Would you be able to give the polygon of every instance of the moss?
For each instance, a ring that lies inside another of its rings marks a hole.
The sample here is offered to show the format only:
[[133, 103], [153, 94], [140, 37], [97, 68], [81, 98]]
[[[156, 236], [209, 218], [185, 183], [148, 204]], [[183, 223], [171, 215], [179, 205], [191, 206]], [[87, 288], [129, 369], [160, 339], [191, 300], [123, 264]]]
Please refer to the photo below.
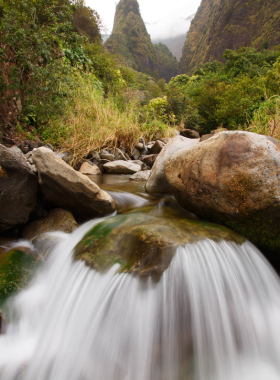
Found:
[[266, 220], [265, 221], [263, 217], [256, 216], [240, 221], [230, 221], [223, 223], [228, 227], [240, 234], [244, 236], [257, 246], [260, 250], [268, 250], [274, 252], [278, 252], [280, 249], [280, 224], [270, 220]]
[[31, 276], [35, 269], [38, 263], [35, 256], [27, 254], [20, 250], [13, 250], [6, 253], [0, 254], [0, 306], [5, 302], [7, 298], [25, 287], [30, 280]]
[[137, 213], [131, 213], [110, 218], [96, 226], [87, 234], [76, 247], [74, 253], [75, 259], [81, 259], [85, 261], [88, 266], [100, 271], [104, 271], [116, 263], [120, 264], [120, 272], [125, 272], [136, 273], [142, 276], [151, 276], [155, 279], [158, 279], [169, 265], [176, 251], [177, 247], [196, 242], [202, 239], [210, 239], [216, 241], [224, 240], [233, 241], [238, 244], [242, 244], [245, 239], [223, 226], [180, 218], [165, 214], [164, 218], [149, 214]]

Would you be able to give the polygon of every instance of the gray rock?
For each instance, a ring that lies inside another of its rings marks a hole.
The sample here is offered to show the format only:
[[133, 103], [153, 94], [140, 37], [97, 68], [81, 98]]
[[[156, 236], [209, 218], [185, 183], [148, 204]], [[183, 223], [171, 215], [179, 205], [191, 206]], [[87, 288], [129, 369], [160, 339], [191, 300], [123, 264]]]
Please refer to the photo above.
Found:
[[51, 150], [51, 151], [55, 151], [54, 150], [53, 146], [49, 143], [48, 143], [44, 145], [46, 146], [45, 147]]
[[100, 155], [101, 159], [109, 160], [110, 161], [114, 161], [115, 159], [114, 155], [109, 153], [108, 154], [106, 153], [101, 153]]
[[[10, 148], [8, 149], [13, 152], [15, 152], [13, 153], [20, 155], [26, 162], [27, 160], [27, 158], [19, 147], [15, 145], [14, 145]], [[30, 154], [32, 155], [31, 151]]]
[[162, 141], [158, 140], [157, 140], [150, 150], [150, 155], [153, 154], [159, 154], [165, 145]]
[[102, 215], [109, 214], [116, 210], [116, 204], [109, 194], [102, 190], [86, 176], [76, 171], [59, 158], [56, 157], [53, 152], [43, 147], [36, 150], [33, 154], [33, 158], [38, 171], [39, 181], [41, 188], [46, 200], [64, 209], [69, 210], [77, 217], [83, 220]]
[[211, 134], [204, 134], [206, 135], [202, 135], [201, 139], [200, 137], [200, 142], [206, 141], [207, 140], [213, 137], [215, 135]]
[[70, 153], [66, 152], [55, 152], [55, 155], [60, 158], [69, 165], [73, 161], [73, 157]]
[[18, 153], [13, 150], [0, 145], [0, 231], [4, 231], [18, 225], [25, 224], [28, 220], [31, 212], [36, 205], [38, 186], [38, 180], [22, 153]]
[[200, 136], [198, 132], [190, 129], [185, 129], [180, 131], [180, 135], [187, 138], [195, 139], [200, 138]]
[[144, 146], [142, 143], [139, 142], [135, 144], [135, 148], [139, 151], [141, 152], [143, 150]]
[[105, 159], [101, 159], [100, 161], [100, 165], [101, 164], [103, 165], [112, 161]]
[[129, 179], [131, 181], [145, 181], [145, 183], [148, 179], [150, 175], [151, 171], [150, 170], [146, 170], [144, 171], [138, 172], [132, 175]]
[[146, 189], [148, 193], [171, 193], [172, 191], [171, 187], [166, 178], [164, 170], [164, 166], [167, 160], [176, 152], [182, 149], [191, 147], [199, 142], [199, 139], [188, 139], [182, 136], [178, 136], [170, 140], [162, 150], [158, 156], [154, 164], [148, 181], [146, 185]]
[[100, 157], [99, 153], [94, 150], [91, 150], [88, 154], [86, 158], [89, 159], [93, 160], [100, 161]]
[[120, 161], [116, 161], [108, 163], [103, 165], [103, 167], [106, 173], [125, 174], [133, 174], [137, 172], [141, 171], [141, 166], [137, 164], [130, 161], [126, 161], [118, 160]]
[[141, 155], [139, 149], [138, 151], [135, 147], [133, 150], [132, 157], [132, 159], [135, 160], [139, 159]]
[[154, 154], [146, 156], [141, 160], [146, 164], [144, 165], [146, 165], [151, 168], [153, 167], [155, 161], [158, 156], [158, 154]]
[[70, 212], [58, 208], [51, 211], [44, 217], [38, 220], [32, 222], [26, 225], [23, 230], [23, 237], [30, 240], [39, 235], [44, 233], [56, 231], [62, 231], [67, 233], [71, 233], [78, 227], [78, 223]]
[[164, 142], [162, 143], [166, 144], [172, 139], [170, 138], [160, 138], [159, 141]]
[[85, 175], [97, 175], [102, 173], [97, 165], [89, 164], [88, 162], [84, 162], [79, 170], [79, 172]]
[[124, 153], [118, 148], [114, 148], [111, 152], [111, 155], [112, 153], [114, 155], [114, 159], [117, 160], [122, 160], [127, 161], [127, 159]]

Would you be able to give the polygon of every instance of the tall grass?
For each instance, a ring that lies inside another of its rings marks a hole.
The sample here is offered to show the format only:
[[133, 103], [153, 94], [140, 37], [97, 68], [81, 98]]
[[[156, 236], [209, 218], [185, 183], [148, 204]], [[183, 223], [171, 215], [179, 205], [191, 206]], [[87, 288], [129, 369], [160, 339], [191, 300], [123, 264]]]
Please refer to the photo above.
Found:
[[44, 140], [54, 143], [57, 146], [70, 153], [75, 161], [87, 155], [89, 151], [93, 149], [99, 151], [104, 148], [110, 148], [118, 146], [126, 148], [127, 152], [131, 152], [136, 141], [142, 136], [148, 141], [155, 139], [159, 132], [164, 137], [173, 137], [176, 133], [176, 129], [170, 127], [156, 120], [139, 124], [139, 113], [137, 105], [132, 103], [127, 104], [124, 111], [119, 109], [113, 96], [104, 99], [102, 90], [99, 83], [93, 75], [77, 75], [77, 84], [71, 95], [71, 101], [68, 102], [63, 117], [55, 118], [51, 119], [48, 128], [44, 130], [42, 136]]
[[255, 111], [251, 120], [250, 121], [250, 125], [248, 129], [249, 131], [273, 137], [280, 140], [280, 98], [277, 94], [269, 99], [262, 103], [262, 105]]

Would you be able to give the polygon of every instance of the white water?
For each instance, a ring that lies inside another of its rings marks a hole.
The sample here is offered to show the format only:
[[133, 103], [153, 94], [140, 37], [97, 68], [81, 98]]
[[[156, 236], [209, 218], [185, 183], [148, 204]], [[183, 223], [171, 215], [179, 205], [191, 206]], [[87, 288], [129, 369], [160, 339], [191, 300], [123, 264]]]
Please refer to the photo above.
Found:
[[96, 223], [92, 221], [81, 227], [71, 235], [59, 234], [61, 241], [52, 252], [31, 287], [18, 295], [9, 306], [19, 318], [10, 326], [7, 335], [0, 337], [0, 380], [132, 380], [280, 380], [280, 287], [278, 278], [268, 264], [249, 242], [240, 246], [227, 242], [216, 243], [206, 240], [178, 249], [169, 269], [165, 271], [159, 283], [144, 282], [128, 274], [116, 274], [117, 267], [102, 275], [89, 269], [81, 262], [72, 262], [72, 250], [88, 229]]

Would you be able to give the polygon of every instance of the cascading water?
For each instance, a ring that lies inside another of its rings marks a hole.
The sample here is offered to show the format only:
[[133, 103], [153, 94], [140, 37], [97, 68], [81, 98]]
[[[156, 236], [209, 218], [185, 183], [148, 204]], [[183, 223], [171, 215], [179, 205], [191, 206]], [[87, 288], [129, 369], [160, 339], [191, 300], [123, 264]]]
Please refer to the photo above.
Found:
[[13, 321], [9, 326], [7, 334], [0, 337], [0, 380], [201, 380], [280, 380], [280, 346], [279, 337], [280, 315], [280, 282], [274, 271], [254, 246], [247, 241], [241, 245], [228, 241], [215, 242], [207, 238], [178, 248], [169, 267], [157, 282], [126, 273], [118, 273], [119, 266], [115, 265], [108, 271], [102, 274], [90, 269], [81, 261], [73, 261], [72, 254], [74, 247], [95, 224], [100, 223], [100, 219], [86, 223], [71, 235], [55, 233], [56, 243], [50, 254], [39, 252], [47, 258], [30, 287], [17, 295], [7, 306]]

